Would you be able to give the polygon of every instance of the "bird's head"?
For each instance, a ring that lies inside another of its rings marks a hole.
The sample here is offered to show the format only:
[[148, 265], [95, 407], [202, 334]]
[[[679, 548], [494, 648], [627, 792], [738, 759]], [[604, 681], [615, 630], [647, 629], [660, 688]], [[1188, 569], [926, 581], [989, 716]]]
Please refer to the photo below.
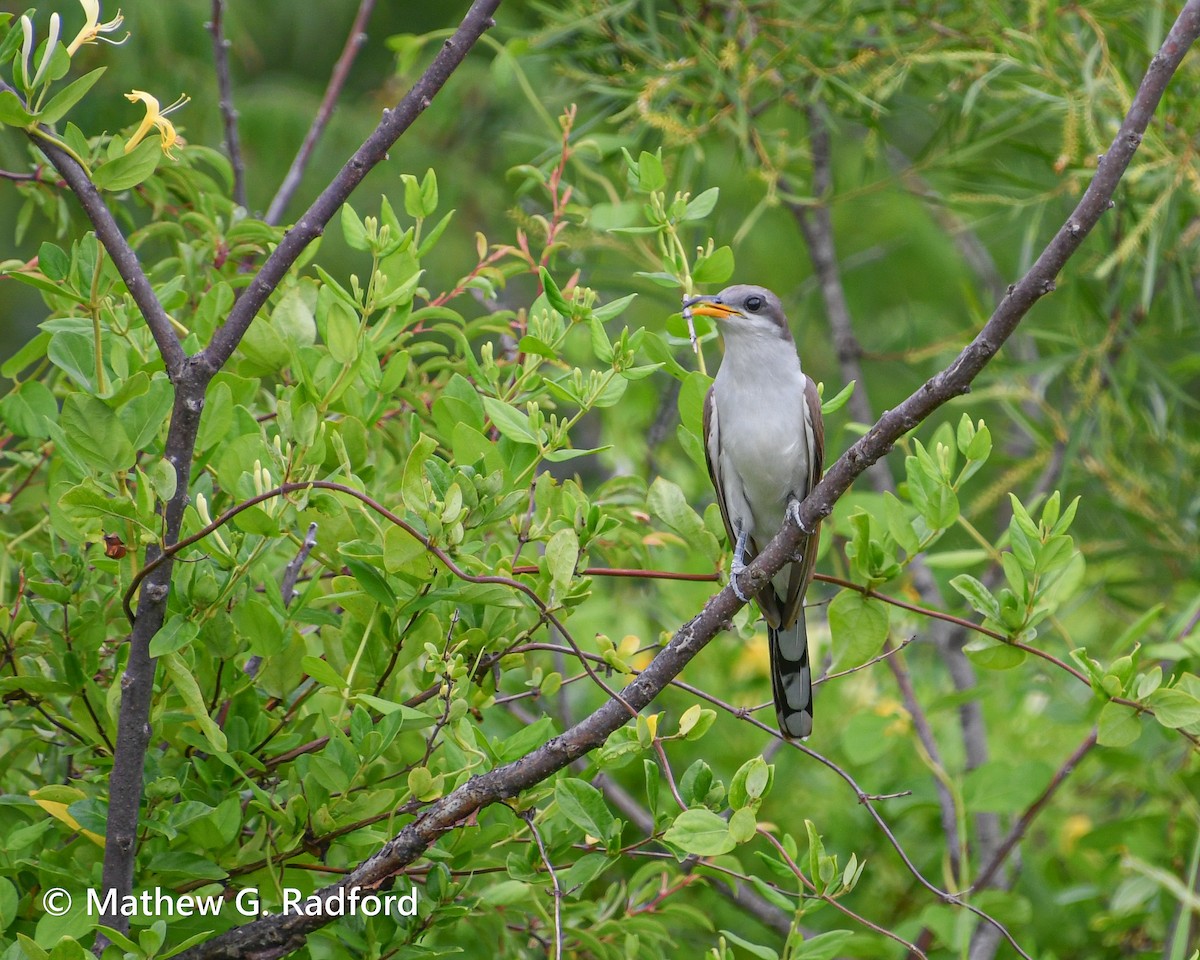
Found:
[[793, 340], [780, 300], [775, 294], [761, 286], [738, 284], [726, 288], [716, 295], [695, 297], [683, 305], [695, 315], [709, 316], [716, 319], [726, 337], [744, 335], [760, 337], [775, 337], [788, 342]]

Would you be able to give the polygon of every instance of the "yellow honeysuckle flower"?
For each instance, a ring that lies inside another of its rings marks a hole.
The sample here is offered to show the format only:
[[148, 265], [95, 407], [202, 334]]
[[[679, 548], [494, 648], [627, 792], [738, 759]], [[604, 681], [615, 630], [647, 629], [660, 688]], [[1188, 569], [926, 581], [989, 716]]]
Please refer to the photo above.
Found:
[[186, 94], [182, 95], [173, 103], [165, 108], [161, 108], [157, 99], [145, 91], [135, 90], [124, 96], [133, 103], [142, 102], [146, 107], [147, 113], [138, 128], [125, 144], [125, 153], [129, 153], [141, 142], [152, 127], [157, 127], [160, 134], [163, 153], [172, 159], [176, 159], [171, 151], [178, 139], [175, 129], [166, 116], [189, 102], [190, 98]]
[[119, 40], [108, 39], [100, 35], [116, 32], [123, 23], [123, 16], [119, 8], [115, 17], [105, 22], [100, 22], [100, 0], [78, 0], [84, 10], [86, 21], [83, 27], [67, 47], [68, 54], [73, 56], [81, 46], [102, 41], [116, 45], [124, 43], [129, 37], [129, 33]]

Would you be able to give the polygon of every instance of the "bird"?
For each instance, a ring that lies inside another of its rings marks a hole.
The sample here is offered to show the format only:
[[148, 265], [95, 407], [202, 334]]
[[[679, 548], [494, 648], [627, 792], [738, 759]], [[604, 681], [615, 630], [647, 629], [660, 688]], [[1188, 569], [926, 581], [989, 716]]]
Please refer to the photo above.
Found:
[[730, 580], [736, 594], [746, 603], [736, 577], [791, 516], [804, 533], [796, 560], [784, 566], [754, 597], [767, 623], [773, 695], [781, 734], [790, 740], [810, 737], [813, 725], [812, 682], [803, 600], [811, 579], [819, 540], [819, 523], [809, 530], [800, 522], [799, 505], [823, 476], [824, 434], [820, 400], [814, 381], [802, 371], [800, 359], [779, 297], [762, 286], [735, 284], [713, 296], [697, 296], [684, 302], [685, 312], [714, 318], [725, 345], [724, 357], [705, 399], [703, 420], [706, 461], [729, 541], [734, 549]]

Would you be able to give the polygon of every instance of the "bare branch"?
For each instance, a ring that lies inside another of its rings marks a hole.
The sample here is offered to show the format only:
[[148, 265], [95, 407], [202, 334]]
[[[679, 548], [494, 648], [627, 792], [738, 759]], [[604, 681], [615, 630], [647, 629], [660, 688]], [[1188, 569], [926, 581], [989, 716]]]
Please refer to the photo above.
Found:
[[230, 158], [234, 180], [234, 201], [245, 209], [247, 202], [244, 162], [241, 150], [238, 128], [238, 114], [234, 106], [229, 56], [230, 41], [225, 37], [224, 24], [226, 0], [212, 0], [212, 14], [209, 28], [213, 39], [214, 65], [218, 85], [220, 109], [224, 124], [226, 147]]
[[988, 885], [1010, 853], [1025, 834], [1033, 821], [1081, 761], [1097, 744], [1098, 730], [1094, 727], [1088, 735], [1055, 773], [1045, 789], [1020, 816], [991, 859], [983, 868], [968, 892], [978, 890]]
[[366, 26], [375, 5], [375, 0], [362, 0], [340, 55], [335, 64], [318, 110], [290, 167], [269, 205], [264, 219], [268, 223], [274, 225], [279, 223], [289, 203], [302, 180], [305, 170], [326, 125], [331, 117], [358, 52], [367, 40]]

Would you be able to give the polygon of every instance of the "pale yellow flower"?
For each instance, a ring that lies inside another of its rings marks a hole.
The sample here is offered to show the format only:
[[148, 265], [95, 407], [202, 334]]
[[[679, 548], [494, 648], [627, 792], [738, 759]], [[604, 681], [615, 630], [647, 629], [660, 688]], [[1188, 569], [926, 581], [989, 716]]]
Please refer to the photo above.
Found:
[[119, 8], [115, 17], [107, 22], [100, 22], [100, 0], [79, 0], [84, 10], [86, 21], [83, 27], [67, 47], [68, 54], [73, 56], [81, 46], [102, 41], [116, 45], [124, 43], [129, 37], [128, 31], [120, 40], [109, 39], [100, 35], [116, 32], [123, 23], [123, 16]]
[[147, 92], [136, 90], [124, 96], [133, 103], [142, 102], [146, 107], [147, 113], [138, 128], [126, 143], [124, 153], [129, 153], [141, 142], [152, 127], [156, 127], [160, 134], [163, 153], [172, 159], [176, 159], [170, 151], [179, 140], [174, 127], [166, 116], [189, 102], [191, 98], [183, 94], [173, 103], [165, 108], [160, 108], [159, 101]]

